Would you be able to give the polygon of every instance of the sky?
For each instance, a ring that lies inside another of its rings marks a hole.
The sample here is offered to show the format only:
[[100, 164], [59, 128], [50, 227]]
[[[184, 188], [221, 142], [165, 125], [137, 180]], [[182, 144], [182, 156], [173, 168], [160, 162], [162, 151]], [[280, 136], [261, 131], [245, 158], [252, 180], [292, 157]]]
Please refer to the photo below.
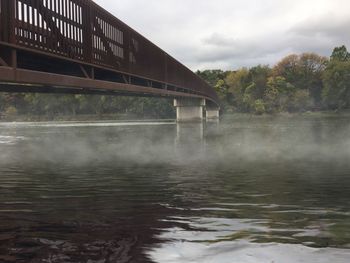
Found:
[[292, 53], [315, 52], [321, 55], [329, 56], [335, 46], [346, 45], [350, 50], [350, 0], [93, 0], [147, 38], [178, 60], [193, 70], [215, 69], [234, 70], [243, 67], [249, 67], [261, 64], [268, 64], [272, 66], [285, 56]]

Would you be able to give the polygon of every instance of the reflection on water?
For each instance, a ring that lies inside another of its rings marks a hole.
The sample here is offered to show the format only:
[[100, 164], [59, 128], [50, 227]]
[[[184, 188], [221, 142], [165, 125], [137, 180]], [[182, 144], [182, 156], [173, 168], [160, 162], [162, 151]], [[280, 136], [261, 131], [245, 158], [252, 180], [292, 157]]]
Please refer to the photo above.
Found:
[[254, 263], [275, 262], [347, 262], [350, 255], [350, 122], [345, 118], [303, 118], [299, 117], [280, 119], [238, 117], [219, 123], [194, 124], [154, 123], [23, 123], [0, 124], [0, 262], [224, 262]]

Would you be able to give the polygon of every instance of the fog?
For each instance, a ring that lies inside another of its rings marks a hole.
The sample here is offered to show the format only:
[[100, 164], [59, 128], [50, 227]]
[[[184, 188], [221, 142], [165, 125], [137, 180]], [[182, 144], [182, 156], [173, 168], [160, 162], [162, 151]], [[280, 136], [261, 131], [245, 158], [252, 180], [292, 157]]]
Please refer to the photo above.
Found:
[[[335, 164], [349, 161], [350, 155], [350, 123], [341, 118], [336, 120], [319, 118], [309, 120], [301, 118], [257, 118], [253, 119], [243, 119], [237, 118], [225, 123], [187, 124], [176, 124], [172, 122], [149, 123], [139, 122], [120, 123], [116, 122], [106, 123], [100, 122], [92, 123], [0, 123], [0, 147], [7, 149], [0, 152], [0, 162], [59, 162], [72, 165], [82, 165], [92, 162], [128, 162], [135, 165], [139, 164], [152, 163], [175, 165], [184, 165], [196, 162], [202, 162], [215, 165], [225, 163], [273, 162], [306, 160], [310, 162], [323, 161]], [[6, 147], [15, 144], [21, 147]]]

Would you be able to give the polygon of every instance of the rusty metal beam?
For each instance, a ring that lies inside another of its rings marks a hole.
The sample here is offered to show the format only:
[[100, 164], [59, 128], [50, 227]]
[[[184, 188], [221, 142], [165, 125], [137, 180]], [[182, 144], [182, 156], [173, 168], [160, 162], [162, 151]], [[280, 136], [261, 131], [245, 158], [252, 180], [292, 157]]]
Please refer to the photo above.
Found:
[[[56, 74], [20, 69], [6, 68], [0, 68], [0, 86], [3, 84], [9, 85], [11, 83], [15, 92], [17, 85], [26, 85], [29, 89], [32, 87], [43, 86], [55, 88], [61, 87], [71, 89], [81, 89], [81, 91], [85, 91], [92, 90], [104, 92], [118, 92], [126, 94], [133, 94], [141, 96], [145, 96], [150, 95], [154, 96], [179, 97], [183, 97], [202, 98], [203, 96], [167, 90], [159, 89], [148, 87], [142, 87], [137, 85], [118, 83], [107, 81], [95, 80], [70, 76], [65, 76]], [[208, 96], [207, 99], [211, 100]]]
[[82, 72], [86, 78], [90, 79], [91, 78], [84, 67], [85, 66], [79, 65], [79, 67]]
[[125, 83], [128, 84], [130, 83], [130, 79], [126, 78], [128, 77], [123, 74], [122, 76]]

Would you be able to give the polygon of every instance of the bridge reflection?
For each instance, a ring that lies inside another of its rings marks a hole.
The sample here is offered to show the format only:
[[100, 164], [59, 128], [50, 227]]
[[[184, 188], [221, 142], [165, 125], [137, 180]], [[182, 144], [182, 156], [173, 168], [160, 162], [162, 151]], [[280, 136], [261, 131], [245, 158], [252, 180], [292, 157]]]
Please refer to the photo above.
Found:
[[205, 142], [204, 133], [204, 125], [203, 121], [198, 123], [177, 123], [176, 130], [176, 138], [175, 140], [176, 146], [184, 147], [187, 146], [191, 147], [195, 144], [201, 144]]
[[186, 156], [190, 156], [194, 157], [200, 155], [201, 153], [205, 153], [207, 144], [207, 139], [218, 131], [219, 127], [219, 120], [217, 119], [215, 120], [211, 120], [206, 122], [188, 123], [177, 123], [176, 127], [176, 131], [175, 144], [178, 153], [182, 154]]

